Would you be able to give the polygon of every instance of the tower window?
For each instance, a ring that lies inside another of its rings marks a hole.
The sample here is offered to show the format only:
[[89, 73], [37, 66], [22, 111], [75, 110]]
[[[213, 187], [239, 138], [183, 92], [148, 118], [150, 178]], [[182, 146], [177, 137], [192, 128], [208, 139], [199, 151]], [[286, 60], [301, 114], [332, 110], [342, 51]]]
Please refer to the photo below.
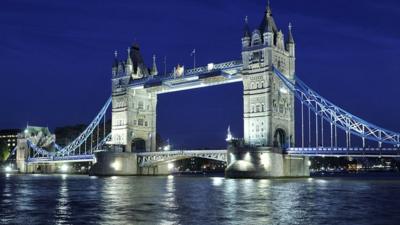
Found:
[[260, 105], [258, 103], [256, 107], [256, 112], [260, 112]]
[[139, 100], [138, 109], [143, 109], [144, 105], [143, 107], [143, 103], [144, 102], [140, 101]]
[[144, 121], [142, 120], [144, 119], [139, 119], [138, 121], [138, 125], [141, 126], [143, 126]]

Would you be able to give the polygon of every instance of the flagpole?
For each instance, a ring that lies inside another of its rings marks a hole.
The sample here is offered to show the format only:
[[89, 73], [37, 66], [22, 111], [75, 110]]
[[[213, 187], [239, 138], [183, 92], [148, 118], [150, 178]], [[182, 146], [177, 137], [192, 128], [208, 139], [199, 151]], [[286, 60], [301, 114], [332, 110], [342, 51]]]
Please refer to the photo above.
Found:
[[193, 56], [193, 70], [196, 66], [196, 49], [193, 49], [193, 50], [190, 55]]

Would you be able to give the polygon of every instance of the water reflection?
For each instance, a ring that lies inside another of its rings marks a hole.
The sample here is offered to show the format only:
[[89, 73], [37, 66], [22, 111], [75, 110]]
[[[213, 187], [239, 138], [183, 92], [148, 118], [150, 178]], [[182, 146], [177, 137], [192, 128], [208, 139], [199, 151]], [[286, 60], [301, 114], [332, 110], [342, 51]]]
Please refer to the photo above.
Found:
[[56, 208], [56, 223], [58, 224], [62, 224], [67, 222], [71, 215], [69, 203], [68, 187], [67, 180], [67, 175], [63, 174], [64, 175], [61, 175], [62, 180], [61, 181], [61, 185], [59, 186], [58, 197], [57, 199], [58, 201]]
[[[0, 223], [9, 224], [152, 224], [315, 224], [329, 223], [335, 221], [342, 224], [351, 221], [358, 224], [365, 224], [373, 220], [378, 224], [387, 224], [400, 217], [397, 211], [400, 205], [397, 201], [400, 197], [400, 181], [396, 180], [387, 181], [324, 179], [317, 178], [272, 180], [233, 179], [198, 177], [114, 177], [56, 176], [12, 176], [0, 176]], [[378, 214], [376, 208], [380, 209]]]

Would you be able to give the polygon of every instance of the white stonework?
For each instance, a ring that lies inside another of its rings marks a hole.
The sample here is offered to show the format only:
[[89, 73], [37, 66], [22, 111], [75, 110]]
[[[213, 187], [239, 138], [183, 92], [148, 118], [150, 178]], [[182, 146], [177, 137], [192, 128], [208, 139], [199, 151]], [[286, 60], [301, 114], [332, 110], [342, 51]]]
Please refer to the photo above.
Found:
[[[282, 31], [274, 31], [275, 23], [273, 20], [271, 12], [267, 10], [264, 19], [266, 25], [262, 36], [264, 39], [262, 42], [259, 28], [252, 33], [252, 37], [246, 36], [247, 31], [242, 39], [242, 52], [243, 68], [242, 72], [244, 92], [244, 139], [247, 144], [259, 146], [268, 146], [283, 147], [282, 145], [289, 146], [289, 136], [291, 146], [294, 142], [294, 96], [290, 92], [273, 72], [273, 67], [277, 68], [290, 79], [294, 80], [295, 66], [294, 43], [287, 42], [284, 46], [284, 36]], [[271, 27], [269, 31], [267, 27]]]
[[[294, 142], [294, 96], [284, 85], [274, 73], [273, 66], [293, 81], [295, 72], [295, 46], [290, 25], [286, 41], [282, 31], [277, 28], [270, 9], [268, 6], [259, 28], [250, 33], [246, 18], [245, 30], [242, 40], [242, 66], [238, 73], [228, 76], [222, 72], [216, 75], [201, 78], [194, 76], [186, 78], [185, 71], [179, 76], [164, 80], [161, 84], [149, 85], [148, 81], [154, 78], [158, 73], [154, 56], [152, 69], [146, 68], [137, 45], [133, 45], [128, 51], [128, 59], [123, 61], [115, 61], [112, 71], [113, 75], [112, 84], [113, 93], [112, 124], [112, 144], [119, 146], [125, 151], [133, 151], [142, 150], [151, 151], [156, 151], [156, 116], [157, 94], [170, 91], [171, 89], [182, 90], [223, 83], [231, 80], [243, 82], [244, 94], [244, 140], [247, 145], [278, 147], [282, 148], [292, 146]], [[212, 69], [197, 68], [193, 70], [208, 72], [213, 71], [214, 65]]]

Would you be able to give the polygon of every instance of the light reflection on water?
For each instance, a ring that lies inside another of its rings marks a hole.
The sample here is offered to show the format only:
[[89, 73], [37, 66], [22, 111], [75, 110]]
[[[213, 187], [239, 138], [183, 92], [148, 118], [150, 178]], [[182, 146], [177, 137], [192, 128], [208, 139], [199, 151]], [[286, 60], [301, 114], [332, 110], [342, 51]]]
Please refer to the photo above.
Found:
[[377, 224], [390, 224], [400, 219], [398, 198], [400, 200], [400, 180], [394, 180], [328, 179], [315, 178], [271, 180], [227, 179], [220, 177], [100, 177], [49, 175], [32, 176], [0, 175], [0, 224], [7, 224], [325, 224], [337, 223], [370, 224], [372, 221]]

